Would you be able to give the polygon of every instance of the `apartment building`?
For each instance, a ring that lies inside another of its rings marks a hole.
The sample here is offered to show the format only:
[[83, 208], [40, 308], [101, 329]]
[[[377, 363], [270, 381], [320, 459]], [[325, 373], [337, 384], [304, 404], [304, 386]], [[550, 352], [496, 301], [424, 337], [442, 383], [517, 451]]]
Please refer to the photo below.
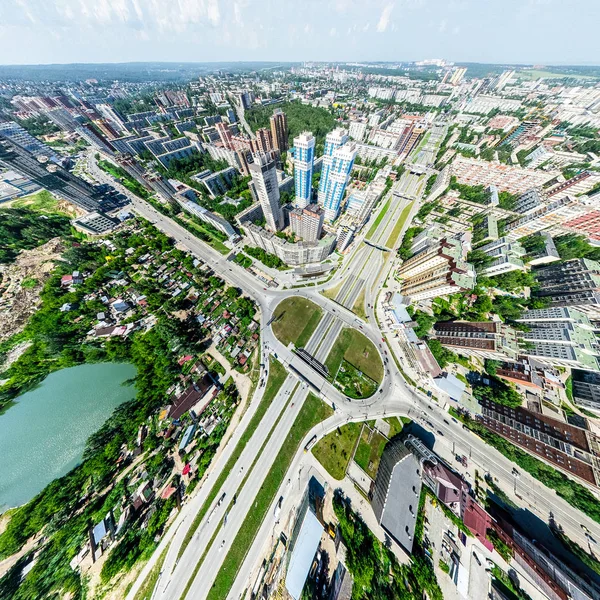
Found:
[[249, 168], [255, 188], [258, 199], [262, 207], [264, 216], [268, 227], [273, 231], [277, 231], [283, 228], [284, 223], [283, 216], [280, 205], [280, 196], [275, 161], [272, 155], [268, 154], [256, 154], [253, 162], [249, 164]]
[[486, 359], [517, 359], [519, 352], [517, 333], [515, 329], [500, 322], [489, 321], [485, 322], [474, 322], [451, 321], [447, 322], [439, 322], [434, 325], [434, 334], [441, 344], [455, 350], [464, 355]]
[[324, 211], [316, 204], [310, 204], [304, 208], [296, 208], [290, 212], [290, 226], [293, 232], [304, 241], [314, 242], [318, 240], [321, 236], [324, 217]]
[[294, 138], [294, 159], [295, 207], [302, 209], [312, 203], [312, 182], [314, 161], [315, 145], [315, 139], [311, 132], [304, 132]]
[[593, 410], [600, 413], [600, 373], [577, 369], [572, 369], [571, 373], [572, 381], [572, 389], [573, 399], [576, 405]]
[[487, 276], [490, 277], [517, 270], [525, 270], [525, 266], [521, 258], [527, 253], [522, 245], [517, 242], [512, 242], [507, 237], [503, 237], [477, 248], [494, 260], [488, 265], [482, 268], [481, 272]]
[[287, 115], [280, 109], [275, 109], [272, 116], [270, 118], [270, 126], [274, 148], [277, 149], [281, 153], [287, 151], [288, 147], [288, 138]]

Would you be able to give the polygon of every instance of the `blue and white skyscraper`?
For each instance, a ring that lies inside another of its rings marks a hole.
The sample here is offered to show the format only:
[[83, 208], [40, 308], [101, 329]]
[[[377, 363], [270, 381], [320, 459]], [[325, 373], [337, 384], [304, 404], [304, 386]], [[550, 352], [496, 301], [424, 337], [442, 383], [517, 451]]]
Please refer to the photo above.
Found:
[[324, 207], [325, 196], [325, 192], [327, 185], [334, 151], [344, 145], [348, 140], [347, 132], [342, 128], [336, 128], [326, 136], [321, 174], [320, 179], [318, 193], [318, 204]]
[[309, 132], [303, 132], [294, 139], [294, 168], [295, 190], [295, 201], [294, 203], [297, 208], [304, 208], [312, 203], [312, 183], [314, 156], [315, 142], [314, 136]]
[[334, 221], [338, 215], [341, 202], [344, 196], [345, 190], [350, 177], [357, 151], [355, 142], [350, 142], [339, 148], [335, 149], [331, 157], [332, 159], [328, 173], [326, 187], [324, 191], [324, 196], [323, 207], [325, 210], [325, 219], [330, 222]]

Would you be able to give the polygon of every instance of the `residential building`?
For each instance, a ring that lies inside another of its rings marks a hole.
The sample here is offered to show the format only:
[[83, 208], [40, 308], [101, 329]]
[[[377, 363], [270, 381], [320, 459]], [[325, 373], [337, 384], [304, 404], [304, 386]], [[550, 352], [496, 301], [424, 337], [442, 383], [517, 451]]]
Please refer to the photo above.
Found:
[[562, 198], [568, 195], [573, 196], [584, 194], [596, 187], [600, 182], [600, 173], [593, 171], [583, 171], [565, 181], [554, 186], [547, 191], [549, 198], [556, 199]]
[[600, 193], [589, 198], [588, 202], [591, 207], [597, 207], [582, 215], [566, 221], [561, 224], [562, 228], [566, 229], [578, 234], [586, 236], [600, 243]]
[[282, 261], [289, 265], [294, 266], [321, 262], [327, 258], [334, 250], [336, 241], [335, 237], [329, 234], [314, 242], [306, 241], [291, 243], [278, 237], [273, 233], [266, 230], [250, 222], [244, 222], [242, 225], [250, 245], [262, 248], [264, 250], [279, 257]]
[[273, 139], [271, 130], [266, 128], [259, 128], [255, 133], [255, 139], [251, 140], [250, 145], [250, 149], [252, 153], [267, 153], [273, 151]]
[[528, 190], [519, 196], [516, 201], [514, 206], [513, 211], [521, 215], [525, 215], [538, 210], [548, 203], [548, 199], [545, 193], [540, 188], [533, 188]]
[[522, 332], [521, 336], [525, 344], [522, 350], [523, 355], [534, 357], [537, 361], [555, 366], [568, 366], [599, 371], [600, 341], [589, 318], [583, 313], [570, 307], [556, 307], [525, 311], [517, 321], [528, 324], [527, 331]]
[[327, 181], [325, 185], [323, 201], [322, 205], [325, 210], [325, 219], [329, 222], [334, 221], [338, 215], [341, 202], [344, 196], [345, 190], [350, 178], [351, 173], [356, 155], [356, 146], [354, 142], [349, 142], [333, 151], [330, 164], [327, 175]]
[[280, 197], [275, 160], [271, 154], [255, 154], [253, 162], [249, 164], [249, 168], [258, 198], [263, 210], [264, 218], [266, 219], [267, 227], [273, 231], [278, 231], [284, 227], [283, 217], [280, 205]]
[[288, 139], [287, 116], [281, 109], [275, 109], [272, 116], [270, 118], [270, 126], [274, 148], [280, 151], [281, 153], [287, 151], [288, 147]]
[[321, 206], [324, 206], [325, 193], [329, 178], [329, 174], [333, 158], [334, 151], [344, 145], [348, 140], [347, 132], [341, 128], [335, 129], [326, 136], [324, 147], [323, 161], [322, 166], [318, 192], [318, 201]]
[[213, 173], [209, 169], [191, 176], [191, 179], [193, 179], [204, 185], [207, 190], [210, 197], [214, 198], [218, 196], [223, 195], [230, 189], [237, 174], [235, 167], [227, 167], [226, 169]]
[[233, 136], [228, 123], [224, 122], [216, 123], [215, 127], [219, 135], [219, 137], [224, 147], [228, 149], [233, 149]]
[[441, 344], [454, 350], [464, 355], [478, 357], [484, 359], [516, 359], [519, 353], [519, 348], [516, 329], [497, 321], [477, 322], [450, 321], [448, 322], [439, 322], [434, 325], [435, 336]]
[[528, 190], [549, 184], [559, 176], [560, 172], [549, 172], [523, 168], [485, 161], [479, 159], [457, 156], [451, 166], [451, 174], [457, 177], [459, 183], [473, 186], [482, 185], [486, 187], [494, 183], [500, 191], [508, 191], [514, 194], [524, 193]]
[[180, 200], [180, 204], [183, 209], [225, 234], [230, 238], [238, 237], [235, 231], [229, 222], [221, 216], [206, 209], [195, 202], [188, 200], [184, 201]]
[[483, 252], [493, 259], [493, 262], [481, 269], [481, 273], [489, 277], [506, 273], [516, 270], [525, 270], [525, 266], [521, 258], [527, 253], [522, 245], [517, 242], [512, 242], [505, 237], [502, 237], [478, 248], [478, 250]]
[[541, 267], [536, 268], [535, 275], [539, 283], [539, 288], [533, 293], [537, 296], [548, 299], [551, 307], [569, 306], [586, 313], [593, 319], [600, 319], [600, 263], [584, 258], [555, 263]]
[[572, 391], [573, 399], [576, 405], [599, 412], [600, 412], [600, 373], [577, 369], [572, 369], [571, 373], [572, 381]]
[[577, 426], [524, 407], [513, 408], [483, 398], [480, 402], [482, 406], [481, 422], [489, 429], [567, 473], [583, 480], [597, 488], [600, 483], [599, 438], [587, 428]]
[[312, 183], [315, 143], [315, 139], [311, 132], [303, 132], [294, 139], [294, 158], [295, 206], [300, 209], [304, 208], [312, 202]]
[[592, 207], [581, 199], [573, 196], [565, 196], [555, 200], [551, 199], [548, 203], [542, 205], [536, 210], [530, 212], [521, 218], [511, 223], [506, 226], [506, 234], [509, 239], [514, 240], [536, 233], [554, 226], [561, 226], [565, 223], [581, 217], [592, 212]]
[[316, 204], [310, 204], [303, 208], [296, 208], [290, 212], [290, 225], [293, 232], [304, 241], [315, 242], [320, 239], [321, 235], [324, 217], [324, 210]]
[[350, 121], [348, 131], [349, 137], [358, 142], [363, 141], [367, 130], [367, 123], [359, 121]]

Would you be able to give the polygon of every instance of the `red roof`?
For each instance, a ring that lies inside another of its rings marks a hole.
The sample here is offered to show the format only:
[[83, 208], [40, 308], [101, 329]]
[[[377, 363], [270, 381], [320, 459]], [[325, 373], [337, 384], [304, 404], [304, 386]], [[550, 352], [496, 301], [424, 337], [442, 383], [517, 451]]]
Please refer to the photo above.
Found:
[[166, 500], [171, 497], [176, 490], [177, 488], [172, 486], [168, 486], [161, 494], [161, 498], [165, 500]]
[[186, 475], [190, 472], [191, 468], [190, 464], [188, 462], [184, 467], [182, 473], [182, 475]]

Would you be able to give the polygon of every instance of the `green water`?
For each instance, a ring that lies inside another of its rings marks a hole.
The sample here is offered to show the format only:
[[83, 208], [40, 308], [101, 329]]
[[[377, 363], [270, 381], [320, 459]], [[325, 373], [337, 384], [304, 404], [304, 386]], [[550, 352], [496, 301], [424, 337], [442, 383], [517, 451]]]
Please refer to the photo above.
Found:
[[135, 366], [128, 364], [100, 363], [79, 366], [59, 371], [48, 376], [37, 388], [18, 397], [15, 404], [0, 416], [0, 511], [26, 503], [54, 479], [63, 475], [80, 462], [87, 437], [99, 429], [117, 406], [135, 396], [135, 386], [121, 384], [136, 375]]

